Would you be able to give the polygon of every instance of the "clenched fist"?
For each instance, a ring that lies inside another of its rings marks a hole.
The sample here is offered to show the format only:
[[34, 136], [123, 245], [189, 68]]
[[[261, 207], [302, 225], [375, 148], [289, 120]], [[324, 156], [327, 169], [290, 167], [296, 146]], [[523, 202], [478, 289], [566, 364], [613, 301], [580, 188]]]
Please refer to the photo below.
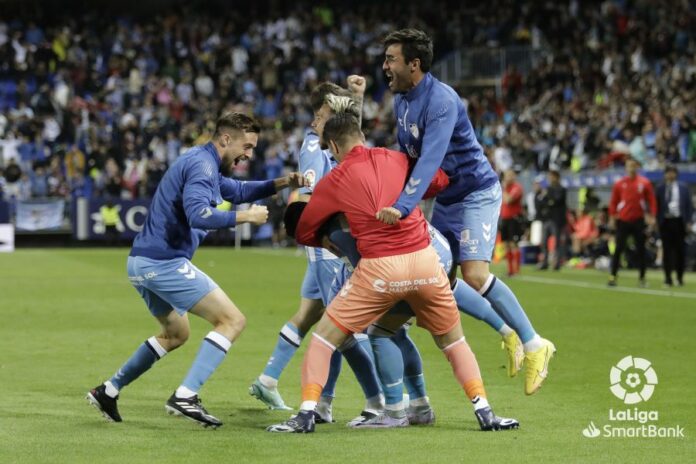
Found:
[[251, 223], [256, 225], [260, 225], [266, 223], [268, 216], [268, 211], [266, 206], [258, 205], [254, 204], [248, 210], [242, 211], [237, 212], [237, 222], [244, 222]]
[[361, 96], [364, 95], [366, 88], [366, 80], [364, 77], [357, 75], [352, 75], [347, 78], [347, 82], [348, 88], [353, 94]]
[[296, 189], [302, 187], [308, 186], [310, 181], [304, 177], [302, 173], [298, 172], [293, 172], [287, 176], [288, 184], [291, 189]]
[[376, 218], [383, 223], [391, 225], [396, 224], [399, 219], [401, 219], [401, 213], [398, 209], [391, 207], [383, 207], [380, 211], [376, 213]]

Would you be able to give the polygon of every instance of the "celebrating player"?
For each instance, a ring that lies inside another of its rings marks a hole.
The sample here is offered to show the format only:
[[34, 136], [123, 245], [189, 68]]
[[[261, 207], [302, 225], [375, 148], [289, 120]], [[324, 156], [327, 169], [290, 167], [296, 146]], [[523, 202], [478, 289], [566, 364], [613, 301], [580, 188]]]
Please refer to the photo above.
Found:
[[[526, 363], [525, 392], [530, 396], [540, 388], [547, 375], [549, 362], [555, 351], [554, 345], [537, 334], [513, 292], [490, 272], [489, 265], [497, 233], [497, 224], [502, 200], [500, 183], [477, 141], [462, 101], [453, 89], [435, 78], [429, 72], [433, 54], [432, 40], [423, 32], [412, 28], [393, 32], [384, 39], [385, 53], [383, 68], [389, 82], [389, 88], [395, 93], [394, 110], [397, 120], [397, 137], [401, 150], [417, 161], [399, 198], [378, 212], [377, 218], [386, 224], [392, 224], [405, 219], [415, 210], [435, 172], [440, 166], [450, 177], [450, 186], [436, 198], [431, 222], [449, 241], [455, 261], [460, 263], [463, 280], [477, 291], [465, 293], [464, 285], [455, 286], [453, 292], [461, 292], [469, 308], [484, 307], [486, 298], [499, 315], [519, 336], [523, 345], [524, 357], [517, 356], [517, 340], [505, 340], [508, 356], [508, 373], [513, 377], [521, 367], [520, 359]], [[449, 280], [454, 280], [458, 267], [454, 266]]]
[[319, 228], [333, 215], [340, 212], [345, 214], [362, 258], [354, 273], [338, 295], [330, 304], [318, 325], [304, 359], [302, 373], [302, 402], [299, 413], [286, 422], [268, 427], [268, 431], [305, 433], [314, 431], [314, 410], [328, 375], [330, 359], [336, 348], [351, 334], [361, 332], [399, 301], [404, 300], [415, 310], [419, 325], [429, 330], [452, 366], [455, 376], [473, 403], [476, 416], [483, 431], [517, 428], [519, 424], [516, 420], [497, 418], [488, 404], [476, 359], [463, 336], [457, 309], [446, 276], [430, 243], [426, 221], [418, 207], [396, 227], [382, 224], [376, 218], [377, 212], [397, 199], [407, 177], [409, 163], [404, 154], [381, 148], [369, 149], [362, 145], [364, 140], [357, 119], [347, 114], [340, 114], [331, 118], [324, 127], [323, 139], [327, 141], [335, 158], [341, 163], [316, 186], [312, 199], [301, 216], [296, 235], [298, 242], [319, 247]]
[[[331, 284], [342, 263], [337, 257], [325, 249], [307, 246], [306, 250], [308, 262], [302, 286], [300, 308], [281, 329], [275, 348], [263, 372], [250, 387], [249, 393], [273, 409], [290, 409], [285, 404], [277, 388], [280, 375], [298, 348], [304, 336], [320, 318], [329, 302]], [[350, 113], [359, 119], [361, 112], [361, 102], [365, 87], [365, 80], [360, 76], [349, 76], [348, 81], [349, 91], [331, 82], [322, 83], [314, 89], [310, 97], [311, 105], [315, 114], [311, 129], [307, 131], [299, 157], [300, 170], [310, 182], [300, 192], [300, 201], [307, 201], [318, 182], [335, 166], [335, 161], [320, 139], [324, 124], [334, 113]], [[366, 334], [356, 334], [337, 350], [332, 357], [330, 375], [316, 410], [321, 422], [332, 422], [332, 403], [335, 385], [341, 368], [341, 353], [345, 356], [354, 372], [366, 398], [366, 406], [359, 416], [349, 422], [350, 427], [368, 418], [376, 416], [383, 407], [383, 397], [370, 354], [371, 348]]]
[[205, 410], [198, 395], [202, 386], [224, 359], [233, 342], [245, 328], [245, 317], [213, 280], [191, 263], [192, 256], [209, 229], [227, 228], [243, 223], [262, 224], [266, 222], [268, 214], [265, 206], [252, 205], [247, 211], [225, 212], [215, 209], [224, 199], [236, 204], [254, 201], [271, 195], [286, 187], [297, 188], [305, 185], [305, 179], [298, 173], [273, 180], [260, 182], [242, 182], [225, 177], [232, 165], [243, 159], [251, 158], [257, 144], [260, 127], [254, 119], [239, 113], [230, 113], [218, 118], [212, 142], [194, 147], [178, 159], [166, 172], [156, 191], [142, 230], [136, 237], [127, 263], [129, 279], [161, 326], [161, 333], [146, 340], [112, 378], [88, 392], [87, 398], [109, 421], [122, 422], [117, 406], [120, 391], [149, 369], [159, 359], [185, 343], [189, 335], [188, 312], [208, 320], [215, 328], [205, 337], [191, 368], [182, 383], [166, 402], [165, 409], [171, 414], [183, 416], [207, 427], [217, 428], [223, 423]]

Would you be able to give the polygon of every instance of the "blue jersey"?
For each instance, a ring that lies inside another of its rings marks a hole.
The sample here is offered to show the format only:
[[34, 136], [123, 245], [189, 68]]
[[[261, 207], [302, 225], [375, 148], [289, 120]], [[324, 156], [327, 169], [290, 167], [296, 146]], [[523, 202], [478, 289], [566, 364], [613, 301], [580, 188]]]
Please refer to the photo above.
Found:
[[223, 199], [236, 204], [249, 202], [269, 196], [276, 192], [273, 181], [251, 182], [244, 182], [224, 177], [219, 172], [221, 160], [213, 144], [209, 143], [205, 145], [193, 147], [175, 161], [162, 178], [151, 203], [143, 228], [135, 238], [130, 255], [162, 260], [180, 257], [191, 259], [200, 242], [207, 235], [207, 230], [232, 227], [236, 225], [236, 213], [217, 210], [216, 206], [222, 203]]
[[[322, 150], [320, 146], [319, 135], [311, 129], [306, 132], [300, 152], [299, 159], [299, 169], [305, 178], [309, 180], [309, 186], [300, 189], [300, 194], [310, 194], [318, 182], [337, 165], [329, 150]], [[311, 261], [319, 261], [327, 259], [339, 259], [334, 255], [324, 248], [305, 247], [308, 259]]]
[[462, 201], [469, 193], [485, 189], [498, 182], [498, 178], [484, 154], [478, 142], [462, 101], [453, 89], [427, 73], [418, 85], [407, 93], [394, 95], [394, 111], [398, 122], [397, 137], [401, 150], [417, 160], [404, 190], [394, 206], [402, 213], [403, 217], [407, 216], [421, 200], [438, 168], [442, 168], [449, 177], [450, 186], [437, 196], [437, 201], [446, 205]]

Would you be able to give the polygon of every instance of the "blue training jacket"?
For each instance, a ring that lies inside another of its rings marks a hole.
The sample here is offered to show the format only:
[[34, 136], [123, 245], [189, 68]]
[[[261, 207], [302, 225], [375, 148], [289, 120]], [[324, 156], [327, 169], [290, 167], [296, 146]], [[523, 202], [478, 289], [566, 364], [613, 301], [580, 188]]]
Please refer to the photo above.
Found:
[[461, 201], [470, 193], [488, 188], [498, 182], [498, 177], [485, 156], [476, 136], [461, 99], [451, 87], [439, 81], [428, 72], [415, 88], [404, 94], [397, 94], [394, 98], [394, 112], [397, 117], [397, 137], [401, 150], [417, 160], [410, 177], [402, 193], [394, 206], [405, 218], [421, 200], [438, 168], [442, 168], [450, 178], [450, 186], [437, 196], [437, 202], [447, 205]]
[[222, 203], [223, 199], [235, 204], [250, 202], [272, 195], [276, 192], [273, 180], [265, 181], [244, 182], [225, 177], [219, 172], [221, 160], [212, 142], [207, 144], [193, 147], [174, 162], [166, 172], [156, 190], [142, 230], [136, 235], [130, 255], [164, 260], [179, 257], [191, 258], [208, 230], [232, 227], [236, 225], [236, 212], [217, 211], [216, 206]]

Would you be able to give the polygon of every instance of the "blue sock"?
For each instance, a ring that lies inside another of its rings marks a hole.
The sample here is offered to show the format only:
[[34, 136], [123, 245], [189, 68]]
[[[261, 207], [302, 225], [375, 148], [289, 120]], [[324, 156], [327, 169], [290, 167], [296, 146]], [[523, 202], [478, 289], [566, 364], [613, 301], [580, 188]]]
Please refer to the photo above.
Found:
[[335, 395], [335, 387], [341, 370], [342, 364], [342, 357], [341, 353], [337, 350], [335, 350], [331, 358], [329, 375], [327, 379], [326, 383], [322, 391], [322, 397], [328, 397], [333, 398]]
[[501, 317], [495, 312], [490, 303], [471, 287], [462, 280], [458, 278], [452, 291], [459, 310], [464, 313], [474, 318], [485, 322], [498, 332], [505, 323]]
[[536, 334], [526, 314], [515, 296], [506, 284], [491, 274], [483, 289], [482, 295], [490, 302], [494, 309], [502, 318], [518, 335], [522, 343], [530, 341]]
[[132, 382], [149, 369], [153, 364], [167, 353], [157, 340], [156, 337], [151, 337], [138, 347], [138, 348], [127, 361], [109, 381], [119, 390]]
[[402, 327], [392, 339], [399, 348], [402, 354], [404, 365], [404, 383], [409, 394], [410, 400], [422, 398], [427, 395], [422, 367], [422, 360], [419, 352], [416, 346], [412, 340], [408, 335], [407, 329]]
[[226, 337], [215, 331], [211, 331], [206, 336], [203, 341], [196, 357], [182, 384], [182, 386], [197, 394], [202, 386], [212, 374], [224, 359], [228, 351], [231, 346], [231, 342]]
[[375, 362], [375, 357], [370, 339], [370, 337], [365, 333], [360, 334], [355, 334], [355, 338], [364, 351], [368, 354], [373, 363]]
[[381, 336], [371, 335], [370, 338], [375, 359], [375, 363], [385, 397], [385, 401], [386, 405], [394, 405], [400, 403], [403, 399], [403, 383], [404, 367], [402, 354], [399, 348], [389, 336]]
[[303, 337], [292, 323], [288, 322], [282, 328], [279, 334], [277, 343], [271, 356], [263, 372], [263, 374], [273, 378], [277, 380], [299, 347]]
[[361, 338], [369, 344], [369, 340], [366, 334], [355, 334], [346, 341], [339, 349], [352, 369], [364, 393], [366, 399], [374, 398], [382, 393], [373, 359], [370, 355], [371, 349], [365, 351], [364, 344], [359, 343]]

